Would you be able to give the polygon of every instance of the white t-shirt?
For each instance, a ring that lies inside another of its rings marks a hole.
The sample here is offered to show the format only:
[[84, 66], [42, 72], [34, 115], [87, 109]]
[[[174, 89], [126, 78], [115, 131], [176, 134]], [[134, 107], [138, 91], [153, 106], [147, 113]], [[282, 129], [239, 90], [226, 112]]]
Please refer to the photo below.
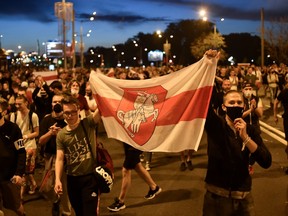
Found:
[[[37, 114], [33, 112], [32, 115], [32, 128], [30, 125], [29, 113], [28, 111], [27, 115], [22, 118], [20, 111], [17, 111], [17, 115], [16, 122], [15, 121], [15, 113], [12, 113], [10, 119], [11, 122], [15, 122], [19, 127], [21, 129], [22, 135], [22, 136], [27, 135], [33, 132], [33, 128], [38, 127], [39, 127], [39, 119]], [[35, 138], [31, 138], [33, 139], [26, 139], [24, 143], [26, 151], [28, 149], [37, 149], [37, 146]]]

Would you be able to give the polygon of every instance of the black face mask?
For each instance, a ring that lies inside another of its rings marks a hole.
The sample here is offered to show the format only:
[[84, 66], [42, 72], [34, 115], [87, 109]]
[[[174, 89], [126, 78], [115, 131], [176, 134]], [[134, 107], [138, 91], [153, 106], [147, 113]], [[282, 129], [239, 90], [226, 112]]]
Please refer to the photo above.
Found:
[[233, 121], [237, 118], [241, 118], [243, 113], [244, 108], [242, 107], [227, 107], [226, 105], [226, 113], [231, 120]]
[[57, 113], [63, 112], [61, 111], [63, 110], [62, 107], [58, 102], [55, 106], [54, 104], [53, 110], [56, 114]]

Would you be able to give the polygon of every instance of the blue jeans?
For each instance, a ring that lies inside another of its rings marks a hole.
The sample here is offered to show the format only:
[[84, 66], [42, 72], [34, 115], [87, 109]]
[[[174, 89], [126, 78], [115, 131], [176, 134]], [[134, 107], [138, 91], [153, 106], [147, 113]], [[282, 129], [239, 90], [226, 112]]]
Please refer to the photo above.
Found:
[[251, 193], [250, 193], [243, 199], [236, 199], [223, 197], [212, 193], [208, 191], [207, 190], [204, 199], [203, 212], [203, 216], [255, 216], [254, 202]]

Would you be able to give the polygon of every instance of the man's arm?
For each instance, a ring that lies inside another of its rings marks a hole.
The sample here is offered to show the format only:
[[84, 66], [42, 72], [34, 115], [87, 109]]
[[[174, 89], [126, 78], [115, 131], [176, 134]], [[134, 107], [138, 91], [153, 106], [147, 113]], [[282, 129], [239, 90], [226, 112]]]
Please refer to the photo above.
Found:
[[277, 112], [278, 110], [278, 104], [281, 102], [276, 98], [274, 101], [273, 110], [274, 116], [274, 120], [277, 124], [278, 122]]
[[62, 187], [61, 178], [63, 173], [64, 165], [64, 151], [62, 150], [57, 150], [55, 165], [55, 185], [54, 189], [57, 194], [61, 194], [63, 190]]
[[93, 119], [94, 123], [98, 123], [99, 122], [101, 118], [100, 113], [98, 108], [97, 107], [93, 114]]

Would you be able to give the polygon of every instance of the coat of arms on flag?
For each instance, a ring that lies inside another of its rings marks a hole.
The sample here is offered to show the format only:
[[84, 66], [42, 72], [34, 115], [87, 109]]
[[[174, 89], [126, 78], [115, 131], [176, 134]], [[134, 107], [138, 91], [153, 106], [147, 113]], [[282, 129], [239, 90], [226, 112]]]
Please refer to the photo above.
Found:
[[123, 87], [124, 94], [117, 111], [117, 119], [122, 125], [128, 134], [134, 142], [140, 145], [144, 145], [148, 141], [152, 135], [154, 131], [157, 119], [162, 108], [166, 97], [167, 91], [161, 86], [157, 86], [149, 88], [143, 88], [139, 89], [135, 88], [128, 89]]

